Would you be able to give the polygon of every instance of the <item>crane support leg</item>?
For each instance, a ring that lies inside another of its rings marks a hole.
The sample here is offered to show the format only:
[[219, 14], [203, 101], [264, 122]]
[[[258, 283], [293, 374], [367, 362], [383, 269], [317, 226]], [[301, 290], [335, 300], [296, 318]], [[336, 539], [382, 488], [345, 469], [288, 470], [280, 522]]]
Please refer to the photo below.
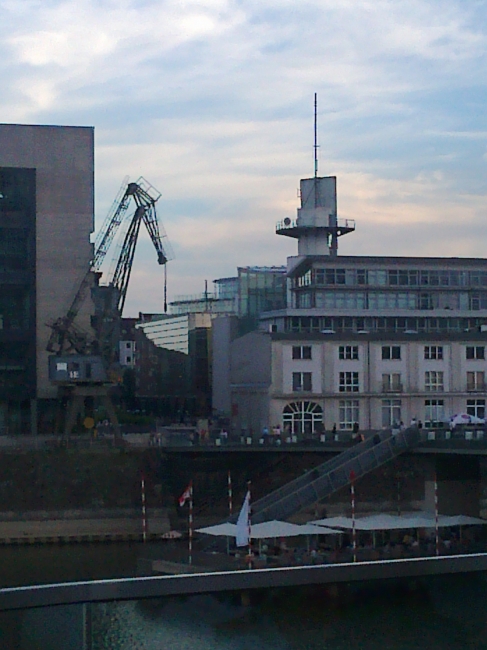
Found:
[[97, 401], [104, 407], [109, 420], [113, 428], [115, 438], [119, 439], [121, 435], [118, 419], [111, 399], [109, 393], [109, 386], [103, 385], [77, 385], [70, 387], [69, 391], [64, 390], [63, 393], [66, 400], [65, 422], [64, 429], [64, 436], [67, 440], [72, 433], [77, 420], [78, 416], [83, 413], [85, 400], [86, 397], [91, 397], [95, 402]]
[[68, 399], [65, 421], [64, 434], [65, 439], [69, 438], [76, 423], [78, 415], [83, 412], [84, 404], [84, 396], [75, 394]]

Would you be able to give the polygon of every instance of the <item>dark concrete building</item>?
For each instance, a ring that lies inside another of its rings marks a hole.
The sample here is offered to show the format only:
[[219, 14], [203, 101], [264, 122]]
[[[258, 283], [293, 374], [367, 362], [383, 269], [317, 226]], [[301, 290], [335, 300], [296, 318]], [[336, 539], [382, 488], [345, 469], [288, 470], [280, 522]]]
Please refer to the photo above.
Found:
[[[51, 331], [48, 324], [66, 313], [77, 287], [88, 268], [92, 255], [90, 236], [94, 228], [94, 132], [92, 127], [67, 127], [0, 124], [0, 433], [19, 434], [51, 429], [57, 388], [49, 382], [46, 346]], [[91, 300], [86, 300], [76, 321], [81, 328], [89, 329], [92, 312]]]

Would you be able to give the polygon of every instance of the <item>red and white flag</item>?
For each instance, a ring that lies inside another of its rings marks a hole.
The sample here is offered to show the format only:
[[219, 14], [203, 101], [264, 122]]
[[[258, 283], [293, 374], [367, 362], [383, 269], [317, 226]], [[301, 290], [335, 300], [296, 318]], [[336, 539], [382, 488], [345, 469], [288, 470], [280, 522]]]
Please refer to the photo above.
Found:
[[180, 507], [184, 506], [185, 503], [191, 498], [192, 494], [192, 483], [191, 481], [186, 489], [179, 498], [178, 502]]

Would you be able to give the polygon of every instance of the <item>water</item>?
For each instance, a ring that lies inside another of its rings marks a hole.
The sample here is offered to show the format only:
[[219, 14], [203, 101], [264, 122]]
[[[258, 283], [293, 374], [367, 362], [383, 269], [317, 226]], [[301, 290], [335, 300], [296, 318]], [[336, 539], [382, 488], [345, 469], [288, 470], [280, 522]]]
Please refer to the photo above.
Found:
[[158, 545], [135, 543], [117, 543], [115, 544], [88, 544], [0, 546], [0, 587], [9, 587], [57, 582], [109, 578], [130, 577], [136, 575], [137, 558], [145, 553], [148, 548], [152, 553]]
[[204, 650], [375, 650], [382, 647], [388, 650], [426, 649], [431, 650], [479, 650], [487, 647], [487, 583], [475, 576], [463, 577], [430, 578], [414, 583], [377, 583], [367, 589], [345, 589], [339, 597], [329, 588], [298, 588], [261, 592], [253, 604], [242, 605], [239, 597], [206, 595], [181, 598], [161, 599], [155, 602], [131, 602], [96, 605], [93, 610], [93, 650]]

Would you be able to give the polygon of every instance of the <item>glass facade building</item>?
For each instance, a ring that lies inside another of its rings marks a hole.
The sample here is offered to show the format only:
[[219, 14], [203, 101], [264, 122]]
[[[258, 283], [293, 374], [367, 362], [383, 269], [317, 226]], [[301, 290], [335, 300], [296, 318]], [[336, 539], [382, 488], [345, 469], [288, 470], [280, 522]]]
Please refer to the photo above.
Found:
[[218, 279], [214, 280], [214, 291], [190, 296], [179, 296], [170, 303], [171, 313], [175, 315], [209, 313], [215, 316], [234, 315], [238, 316], [240, 320], [240, 330], [242, 334], [257, 329], [261, 313], [268, 311], [285, 309], [287, 290], [286, 267], [252, 267], [238, 267], [238, 276]]
[[18, 433], [28, 430], [30, 426], [30, 401], [36, 397], [36, 295], [36, 174], [34, 169], [10, 168], [2, 167], [0, 171], [0, 433]]
[[289, 273], [290, 297], [287, 309], [279, 314], [270, 312], [263, 317], [264, 329], [271, 323], [278, 331], [301, 332], [333, 331], [338, 332], [456, 332], [476, 330], [487, 324], [487, 260], [463, 258], [422, 258], [351, 256], [335, 257], [309, 256], [295, 264]]
[[258, 321], [260, 314], [264, 312], [282, 309], [286, 308], [286, 267], [238, 267], [238, 316], [243, 322], [243, 330], [250, 331], [257, 328]]

